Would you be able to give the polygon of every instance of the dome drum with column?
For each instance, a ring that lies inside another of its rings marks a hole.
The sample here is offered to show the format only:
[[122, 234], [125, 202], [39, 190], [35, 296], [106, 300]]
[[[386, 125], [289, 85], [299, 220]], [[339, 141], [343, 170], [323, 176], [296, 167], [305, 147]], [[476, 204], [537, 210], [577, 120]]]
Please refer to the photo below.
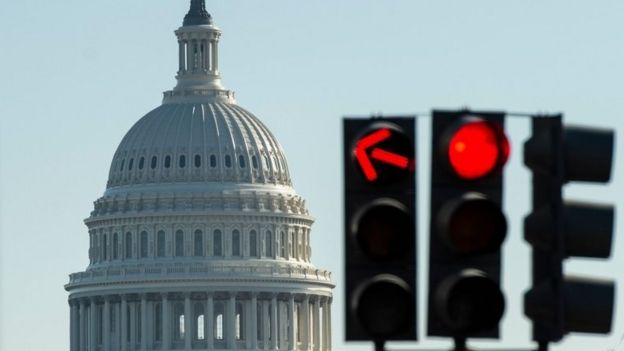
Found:
[[258, 118], [235, 103], [234, 93], [222, 87], [218, 63], [218, 43], [221, 33], [205, 9], [203, 0], [193, 0], [182, 27], [177, 30], [179, 63], [176, 88], [164, 93], [163, 104], [140, 119], [123, 138], [112, 160], [106, 191], [94, 204], [94, 209], [86, 220], [89, 238], [89, 265], [85, 271], [71, 274], [66, 289], [70, 294], [70, 351], [203, 350], [286, 350], [331, 351], [331, 306], [333, 283], [329, 272], [318, 269], [311, 263], [311, 228], [313, 221], [302, 198], [294, 191], [283, 150], [269, 130]]

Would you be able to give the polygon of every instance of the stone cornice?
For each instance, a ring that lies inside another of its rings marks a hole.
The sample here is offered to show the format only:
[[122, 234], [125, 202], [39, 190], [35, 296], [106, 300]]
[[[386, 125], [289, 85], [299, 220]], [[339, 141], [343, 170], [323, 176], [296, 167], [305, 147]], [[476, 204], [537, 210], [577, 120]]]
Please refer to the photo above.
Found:
[[255, 265], [197, 264], [170, 264], [158, 266], [153, 265], [143, 266], [112, 267], [103, 269], [96, 269], [70, 274], [70, 282], [64, 287], [69, 291], [80, 287], [99, 286], [105, 286], [119, 284], [157, 284], [179, 282], [198, 282], [249, 283], [253, 282], [265, 284], [270, 283], [289, 283], [293, 282], [331, 287], [335, 285], [331, 280], [331, 272], [317, 269], [313, 267], [304, 267], [291, 264], [254, 266]]

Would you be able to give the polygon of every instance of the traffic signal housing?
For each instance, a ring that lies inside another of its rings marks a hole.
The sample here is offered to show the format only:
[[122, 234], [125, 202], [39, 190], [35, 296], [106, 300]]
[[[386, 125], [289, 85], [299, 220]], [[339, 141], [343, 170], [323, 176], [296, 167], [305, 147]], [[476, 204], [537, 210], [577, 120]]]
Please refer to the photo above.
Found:
[[414, 117], [404, 118], [352, 118], [343, 120], [344, 160], [345, 251], [346, 329], [346, 341], [356, 341], [416, 340], [416, 240], [415, 133]]
[[500, 112], [477, 112], [462, 110], [458, 111], [433, 111], [432, 130], [429, 281], [427, 335], [458, 338], [479, 337], [498, 337], [498, 325], [504, 311], [504, 297], [500, 289], [501, 263], [501, 246], [507, 233], [507, 223], [502, 208], [503, 186], [503, 168], [509, 156], [509, 143], [504, 131], [505, 114]]
[[563, 185], [569, 181], [608, 182], [611, 174], [614, 139], [614, 131], [593, 128], [564, 126], [561, 115], [532, 117], [532, 136], [524, 144], [524, 163], [532, 172], [532, 212], [524, 219], [524, 237], [532, 246], [532, 288], [525, 293], [524, 312], [533, 321], [533, 339], [542, 345], [561, 340], [568, 332], [610, 333], [614, 306], [615, 287], [613, 282], [588, 278], [568, 277], [563, 274], [563, 259], [570, 257], [606, 258], [610, 257], [614, 220], [614, 207], [609, 205], [564, 201], [562, 195]]

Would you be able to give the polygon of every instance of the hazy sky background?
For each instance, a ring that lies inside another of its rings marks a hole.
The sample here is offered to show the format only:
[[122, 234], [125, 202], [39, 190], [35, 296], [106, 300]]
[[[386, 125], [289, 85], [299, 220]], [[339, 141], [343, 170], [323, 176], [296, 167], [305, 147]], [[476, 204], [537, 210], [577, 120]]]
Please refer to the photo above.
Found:
[[[341, 116], [427, 112], [433, 107], [565, 112], [566, 122], [616, 128], [617, 139], [624, 135], [624, 1], [469, 1], [359, 0], [277, 1], [207, 0], [208, 9], [223, 32], [220, 49], [220, 64], [225, 86], [236, 91], [238, 103], [258, 116], [272, 130], [285, 149], [296, 190], [306, 199], [308, 207], [317, 220], [313, 228], [313, 263], [332, 272], [336, 284], [333, 313], [334, 350], [372, 350], [369, 344], [347, 345], [343, 343]], [[69, 350], [67, 293], [63, 289], [69, 274], [87, 267], [88, 234], [82, 220], [90, 214], [93, 201], [103, 194], [112, 155], [124, 135], [139, 118], [160, 104], [163, 91], [174, 87], [178, 45], [172, 31], [180, 26], [189, 0], [163, 1], [106, 1], [63, 0], [57, 1], [0, 1], [0, 232], [0, 350]], [[529, 286], [529, 249], [522, 239], [521, 218], [529, 211], [529, 174], [522, 165], [521, 144], [528, 135], [528, 121], [516, 117], [507, 121], [512, 144], [511, 164], [506, 168], [505, 204], [511, 229], [504, 247], [504, 286], [508, 307], [502, 330], [503, 343], [485, 342], [485, 346], [530, 346], [529, 324], [522, 312], [522, 294]], [[570, 185], [565, 196], [619, 204], [612, 258], [607, 261], [572, 260], [565, 270], [618, 280], [616, 314], [612, 336], [569, 335], [554, 351], [624, 350], [624, 344], [617, 347], [624, 332], [624, 242], [622, 238], [624, 171], [619, 138], [611, 185]], [[421, 311], [425, 309], [429, 166], [429, 117], [419, 119], [420, 284]], [[416, 346], [447, 347], [448, 341], [427, 339]], [[424, 337], [424, 318], [422, 314], [420, 335]]]

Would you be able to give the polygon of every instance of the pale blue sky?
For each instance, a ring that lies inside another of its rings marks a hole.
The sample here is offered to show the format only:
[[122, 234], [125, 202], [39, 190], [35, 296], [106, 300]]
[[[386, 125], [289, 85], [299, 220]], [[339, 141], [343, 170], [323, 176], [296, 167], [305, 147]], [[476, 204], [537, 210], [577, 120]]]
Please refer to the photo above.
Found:
[[[370, 346], [343, 344], [342, 235], [341, 115], [426, 112], [433, 107], [455, 108], [465, 106], [513, 111], [564, 111], [566, 122], [616, 128], [618, 138], [624, 134], [624, 1], [470, 1], [360, 0], [277, 1], [207, 0], [209, 11], [223, 32], [220, 63], [225, 86], [236, 91], [239, 104], [256, 114], [268, 125], [284, 147], [296, 187], [317, 220], [313, 228], [313, 262], [332, 271], [336, 283], [333, 326], [335, 350], [371, 350]], [[57, 1], [0, 1], [0, 197], [1, 252], [0, 289], [0, 350], [37, 350], [68, 351], [68, 298], [63, 288], [69, 273], [83, 270], [87, 264], [87, 232], [82, 220], [89, 215], [93, 203], [104, 191], [110, 159], [125, 132], [143, 115], [160, 104], [162, 91], [173, 87], [178, 47], [173, 35], [188, 7], [188, 1], [61, 0]], [[521, 144], [528, 135], [528, 122], [513, 118], [508, 125], [513, 148], [506, 180], [505, 199], [511, 230], [505, 245], [504, 289], [509, 307], [502, 328], [503, 345], [529, 346], [529, 325], [522, 313], [522, 292], [529, 287], [529, 249], [521, 238], [521, 220], [529, 207], [529, 174], [521, 164]], [[605, 350], [618, 344], [624, 330], [622, 295], [624, 288], [624, 250], [620, 222], [624, 215], [620, 193], [624, 195], [624, 165], [619, 138], [612, 184], [607, 186], [573, 185], [566, 189], [566, 196], [620, 204], [611, 260], [603, 261], [574, 260], [565, 270], [619, 280], [618, 301], [613, 333], [610, 337], [570, 336], [553, 350], [579, 351]], [[427, 230], [429, 119], [419, 120], [420, 260], [426, 262]], [[446, 346], [448, 342], [426, 339], [420, 346]], [[426, 282], [422, 273], [420, 280], [422, 310]]]

